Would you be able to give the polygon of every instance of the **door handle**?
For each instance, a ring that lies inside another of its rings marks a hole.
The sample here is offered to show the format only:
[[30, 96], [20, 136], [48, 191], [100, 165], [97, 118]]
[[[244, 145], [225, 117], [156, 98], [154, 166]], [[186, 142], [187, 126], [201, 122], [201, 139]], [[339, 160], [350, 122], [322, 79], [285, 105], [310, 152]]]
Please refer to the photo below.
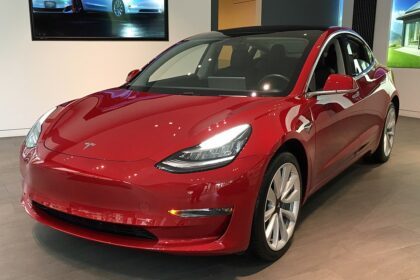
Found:
[[303, 128], [305, 128], [303, 129], [309, 133], [311, 129], [313, 124], [311, 122], [307, 122], [309, 123], [304, 124]]
[[310, 133], [311, 129], [313, 125], [313, 123], [309, 120], [303, 116], [299, 116], [299, 118], [298, 118], [302, 123], [296, 131], [299, 133], [303, 132], [301, 131], [307, 131], [305, 132]]

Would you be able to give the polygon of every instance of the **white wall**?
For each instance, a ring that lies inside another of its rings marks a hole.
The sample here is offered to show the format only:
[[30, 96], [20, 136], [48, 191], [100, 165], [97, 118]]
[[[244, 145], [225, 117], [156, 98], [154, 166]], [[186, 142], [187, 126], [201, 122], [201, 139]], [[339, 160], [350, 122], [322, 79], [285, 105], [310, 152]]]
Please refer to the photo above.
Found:
[[[400, 94], [400, 103], [401, 115], [420, 118], [420, 88], [419, 84], [420, 74], [420, 69], [409, 69], [393, 68], [397, 88]], [[382, 64], [386, 65], [389, 40], [390, 23], [392, 10], [392, 0], [382, 0], [377, 3], [376, 23], [375, 27], [374, 50], [377, 58]]]
[[210, 0], [169, 0], [169, 30], [170, 42], [155, 42], [139, 41], [135, 42], [57, 41], [31, 41], [28, 0], [13, 0], [2, 3], [3, 12], [0, 18], [0, 137], [24, 135], [38, 117], [50, 108], [65, 101], [81, 97], [90, 93], [122, 84], [128, 72], [133, 69], [141, 67], [160, 52], [172, 44], [193, 34], [210, 31], [211, 22], [211, 13]]

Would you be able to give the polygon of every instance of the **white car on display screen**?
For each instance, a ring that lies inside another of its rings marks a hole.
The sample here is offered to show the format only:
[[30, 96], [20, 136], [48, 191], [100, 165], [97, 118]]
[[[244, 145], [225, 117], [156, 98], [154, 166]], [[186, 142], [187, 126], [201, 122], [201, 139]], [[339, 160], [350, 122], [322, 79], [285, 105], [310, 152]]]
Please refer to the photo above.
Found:
[[69, 13], [73, 12], [73, 0], [53, 0], [49, 1], [43, 0], [32, 0], [32, 7], [34, 12], [48, 12], [65, 13]]
[[116, 17], [121, 17], [127, 14], [160, 14], [164, 12], [165, 6], [165, 0], [75, 0], [81, 2], [83, 11], [105, 12], [112, 13]]

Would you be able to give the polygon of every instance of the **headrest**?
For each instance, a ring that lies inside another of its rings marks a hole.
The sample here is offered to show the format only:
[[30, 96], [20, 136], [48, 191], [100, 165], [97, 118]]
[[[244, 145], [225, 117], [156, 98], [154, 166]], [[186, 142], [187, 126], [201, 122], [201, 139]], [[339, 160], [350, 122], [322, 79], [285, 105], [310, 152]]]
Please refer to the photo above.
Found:
[[270, 57], [274, 56], [283, 58], [287, 56], [286, 54], [286, 50], [284, 46], [285, 45], [280, 44], [276, 44], [272, 46], [270, 50]]
[[239, 68], [246, 67], [251, 60], [251, 59], [248, 52], [245, 48], [240, 48], [233, 51], [231, 59], [231, 67], [235, 68]]

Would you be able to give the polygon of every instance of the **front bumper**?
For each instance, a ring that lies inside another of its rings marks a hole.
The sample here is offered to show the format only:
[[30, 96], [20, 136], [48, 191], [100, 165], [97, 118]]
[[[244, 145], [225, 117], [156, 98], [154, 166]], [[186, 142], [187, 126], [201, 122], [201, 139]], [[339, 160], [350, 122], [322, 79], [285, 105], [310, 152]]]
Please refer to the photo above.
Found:
[[73, 9], [72, 6], [67, 7], [62, 9], [53, 9], [37, 8], [33, 8], [33, 12], [39, 14], [69, 14], [73, 13]]
[[143, 14], [162, 14], [164, 11], [164, 6], [154, 3], [154, 1], [141, 1], [131, 0], [126, 2], [126, 13], [130, 14], [134, 14], [138, 13]]
[[73, 11], [73, 5], [72, 1], [65, 0], [45, 1], [38, 0], [34, 0], [33, 2], [32, 9], [34, 13], [72, 13]]
[[153, 9], [138, 7], [127, 7], [126, 9], [126, 13], [129, 14], [154, 14], [158, 15], [163, 13], [165, 11], [162, 9]]
[[[127, 247], [176, 253], [195, 254], [227, 254], [246, 250], [248, 246], [255, 202], [261, 181], [264, 167], [263, 159], [258, 157], [240, 158], [226, 167], [210, 171], [187, 174], [172, 174], [154, 168], [155, 162], [149, 159], [133, 162], [123, 162], [107, 161], [77, 157], [51, 152], [40, 144], [37, 149], [22, 149], [21, 170], [23, 177], [23, 191], [22, 202], [28, 214], [38, 221], [61, 231], [84, 238], [105, 243]], [[36, 205], [62, 213], [96, 222], [119, 226], [129, 226], [150, 233], [153, 238], [145, 238], [101, 230], [69, 222], [42, 210]], [[232, 215], [226, 214], [203, 217], [182, 217], [169, 213], [174, 209], [205, 209], [203, 208], [233, 209]]]

